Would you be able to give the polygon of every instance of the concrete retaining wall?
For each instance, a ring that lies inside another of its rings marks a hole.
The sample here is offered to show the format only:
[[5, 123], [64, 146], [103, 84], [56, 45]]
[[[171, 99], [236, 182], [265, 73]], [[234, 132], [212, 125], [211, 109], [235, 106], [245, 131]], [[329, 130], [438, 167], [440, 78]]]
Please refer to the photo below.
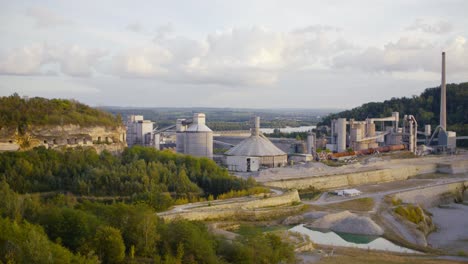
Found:
[[220, 205], [215, 202], [211, 202], [212, 206], [208, 206], [208, 202], [202, 202], [198, 208], [197, 206], [184, 210], [176, 210], [159, 213], [158, 216], [169, 222], [174, 219], [181, 218], [192, 220], [201, 220], [224, 219], [232, 218], [239, 219], [246, 219], [251, 220], [260, 219], [293, 213], [301, 209], [303, 205], [292, 206], [294, 202], [301, 202], [297, 190], [294, 190], [277, 196], [273, 196], [266, 198], [261, 198], [254, 200], [242, 202], [231, 201], [220, 201]]
[[427, 173], [436, 172], [437, 168], [437, 164], [428, 164], [430, 165], [413, 166], [390, 169], [385, 169], [366, 171], [336, 175], [317, 176], [313, 177], [301, 178], [268, 182], [264, 182], [265, 186], [289, 189], [305, 189], [312, 186], [318, 189], [331, 189], [357, 185], [379, 183], [401, 180], [405, 180], [412, 176]]
[[428, 164], [408, 165], [400, 167], [364, 171], [334, 175], [330, 175], [314, 176], [298, 178], [292, 178], [267, 182], [263, 184], [270, 187], [289, 189], [305, 189], [312, 186], [318, 189], [332, 189], [367, 184], [371, 184], [395, 181], [406, 180], [410, 177], [422, 174], [431, 173], [447, 173], [451, 174], [466, 173], [468, 172], [468, 160], [456, 160], [452, 162], [448, 162]]

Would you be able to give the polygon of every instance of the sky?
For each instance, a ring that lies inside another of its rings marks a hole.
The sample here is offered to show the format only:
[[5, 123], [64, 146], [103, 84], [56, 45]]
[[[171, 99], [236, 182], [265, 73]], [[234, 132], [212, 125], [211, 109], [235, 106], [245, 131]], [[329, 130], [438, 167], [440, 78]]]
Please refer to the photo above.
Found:
[[279, 108], [350, 108], [372, 101], [381, 101], [395, 97], [418, 95], [426, 88], [440, 86], [441, 52], [446, 51], [448, 83], [468, 82], [468, 1], [462, 0], [320, 0], [238, 0], [234, 1], [210, 0], [161, 1], [85, 0], [76, 1], [64, 0], [22, 1], [0, 0], [0, 97], [14, 94], [55, 98], [72, 98], [94, 106]]

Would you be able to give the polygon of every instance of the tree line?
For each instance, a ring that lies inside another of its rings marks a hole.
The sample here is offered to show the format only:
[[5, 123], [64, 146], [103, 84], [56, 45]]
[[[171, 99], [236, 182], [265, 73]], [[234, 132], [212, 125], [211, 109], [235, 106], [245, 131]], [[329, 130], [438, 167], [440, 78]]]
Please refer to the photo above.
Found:
[[85, 105], [74, 100], [56, 99], [48, 99], [39, 97], [29, 98], [22, 98], [16, 93], [10, 96], [0, 97], [0, 128], [18, 128], [21, 132], [31, 125], [62, 125], [73, 124], [85, 127], [92, 126], [101, 126], [114, 127], [123, 125], [120, 115], [115, 116], [109, 113]]

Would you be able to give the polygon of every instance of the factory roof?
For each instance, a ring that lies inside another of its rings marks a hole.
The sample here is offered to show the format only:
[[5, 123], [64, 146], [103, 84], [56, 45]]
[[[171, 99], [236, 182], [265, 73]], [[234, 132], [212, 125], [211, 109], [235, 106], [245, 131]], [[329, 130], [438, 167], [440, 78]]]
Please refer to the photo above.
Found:
[[212, 130], [204, 124], [200, 124], [192, 123], [187, 129], [186, 131], [189, 132], [211, 132]]
[[281, 150], [274, 145], [271, 141], [267, 139], [264, 135], [260, 134], [261, 135], [253, 135], [246, 139], [242, 141], [237, 145], [226, 152], [226, 155], [235, 156], [255, 156], [253, 157], [260, 156], [275, 156], [286, 155], [286, 153]]

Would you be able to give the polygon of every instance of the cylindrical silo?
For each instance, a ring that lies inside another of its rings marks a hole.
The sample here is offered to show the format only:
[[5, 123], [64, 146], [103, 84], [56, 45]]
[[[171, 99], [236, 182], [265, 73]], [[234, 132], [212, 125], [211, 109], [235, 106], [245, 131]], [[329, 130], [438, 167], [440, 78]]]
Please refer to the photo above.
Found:
[[155, 133], [154, 136], [153, 140], [153, 144], [155, 149], [160, 150], [160, 135], [159, 133]]
[[185, 154], [201, 157], [213, 158], [213, 134], [212, 130], [208, 128], [205, 124], [205, 114], [200, 113], [196, 113], [193, 118], [193, 122], [187, 129], [185, 133], [185, 140], [184, 144], [185, 150]]
[[316, 137], [314, 133], [309, 133], [307, 137], [307, 153], [309, 154], [313, 154], [314, 151], [316, 151], [315, 137]]
[[377, 134], [376, 133], [375, 123], [371, 122], [373, 123], [369, 123], [365, 124], [367, 125], [367, 136], [369, 137], [373, 137]]
[[346, 119], [344, 118], [339, 118], [337, 121], [337, 150], [338, 152], [342, 152], [346, 150]]

